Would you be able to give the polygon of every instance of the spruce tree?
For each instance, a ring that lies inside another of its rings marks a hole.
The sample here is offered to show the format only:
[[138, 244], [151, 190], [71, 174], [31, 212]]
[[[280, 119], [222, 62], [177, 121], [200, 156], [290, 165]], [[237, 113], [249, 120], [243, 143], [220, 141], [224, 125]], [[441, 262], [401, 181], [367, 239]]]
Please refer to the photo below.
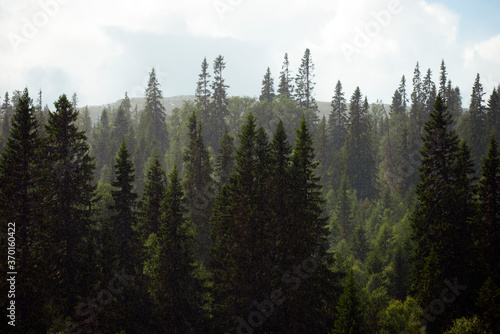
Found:
[[183, 185], [185, 191], [186, 207], [189, 218], [196, 229], [197, 233], [196, 240], [198, 249], [197, 252], [198, 258], [202, 259], [205, 264], [208, 260], [208, 254], [210, 246], [209, 233], [209, 220], [213, 204], [214, 192], [214, 185], [212, 177], [212, 169], [209, 152], [205, 146], [202, 134], [202, 125], [197, 121], [196, 114], [193, 112], [189, 118], [188, 125], [189, 144], [184, 154], [185, 172], [185, 177]]
[[291, 98], [293, 94], [294, 88], [292, 82], [292, 77], [291, 72], [289, 68], [289, 62], [287, 53], [285, 53], [282, 67], [282, 71], [280, 73], [280, 79], [278, 89], [278, 94], [280, 97], [284, 97]]
[[345, 286], [337, 307], [337, 315], [332, 333], [337, 334], [360, 334], [365, 333], [366, 329], [364, 315], [358, 289], [352, 269], [351, 268]]
[[[439, 294], [443, 288], [443, 281], [457, 279], [463, 285], [471, 285], [474, 272], [472, 262], [474, 254], [470, 223], [473, 214], [474, 202], [473, 204], [472, 169], [468, 148], [464, 143], [461, 147], [457, 136], [451, 129], [452, 117], [440, 95], [437, 96], [434, 108], [425, 127], [424, 143], [421, 153], [420, 181], [416, 190], [418, 204], [412, 215], [411, 221], [414, 241], [416, 246], [413, 258], [414, 268], [413, 290], [421, 304], [427, 304]], [[448, 325], [453, 317], [465, 314], [473, 304], [470, 291], [465, 291], [447, 310], [439, 319], [429, 324], [428, 330], [433, 333]]]
[[208, 71], [209, 65], [205, 57], [201, 65], [201, 72], [198, 77], [199, 77], [195, 94], [196, 98], [196, 106], [198, 110], [198, 115], [199, 119], [203, 126], [204, 131], [202, 136], [205, 138], [209, 138], [208, 133], [209, 135], [210, 128], [209, 128], [211, 116], [211, 104], [210, 99], [212, 94], [210, 84], [210, 75]]
[[266, 101], [271, 102], [275, 96], [274, 91], [274, 80], [271, 75], [270, 68], [268, 67], [263, 79], [262, 84], [261, 94], [259, 98], [260, 101]]
[[11, 116], [12, 118], [14, 108], [13, 107], [10, 100], [8, 92], [6, 92], [5, 95], [4, 100], [0, 109], [3, 115], [2, 116], [3, 121], [2, 126], [2, 133], [5, 138], [9, 137], [10, 130]]
[[160, 163], [159, 156], [155, 155], [146, 175], [146, 179], [143, 194], [139, 204], [140, 210], [140, 214], [138, 230], [141, 236], [142, 244], [146, 241], [151, 233], [158, 233], [160, 225], [160, 214], [161, 216], [160, 208], [163, 201], [165, 190], [166, 190], [167, 182], [165, 174], [161, 167]]
[[345, 138], [347, 134], [347, 108], [346, 101], [340, 80], [336, 83], [334, 95], [332, 99], [331, 105], [332, 109], [329, 116], [328, 123], [328, 127], [329, 133], [331, 137], [332, 147], [333, 152], [337, 152], [341, 149], [344, 144]]
[[295, 90], [295, 99], [299, 105], [301, 107], [307, 110], [317, 111], [318, 109], [314, 96], [314, 88], [315, 84], [314, 79], [314, 64], [312, 60], [310, 50], [306, 49], [303, 57], [297, 74], [295, 80], [296, 89]]
[[234, 138], [230, 136], [226, 130], [222, 138], [220, 145], [219, 153], [216, 158], [215, 167], [215, 178], [220, 190], [220, 188], [229, 182], [230, 175], [233, 173], [235, 165], [234, 156]]
[[494, 134], [495, 138], [500, 138], [500, 93], [495, 87], [492, 92], [488, 101], [487, 114], [486, 113], [487, 135]]
[[126, 272], [135, 274], [136, 268], [135, 269], [138, 252], [137, 245], [137, 238], [135, 230], [135, 226], [137, 222], [136, 201], [138, 196], [133, 190], [133, 183], [135, 179], [134, 173], [134, 169], [124, 138], [122, 142], [116, 156], [115, 161], [113, 166], [115, 178], [111, 185], [115, 188], [112, 192], [113, 204], [111, 208], [113, 212], [111, 219], [111, 227], [114, 237], [116, 255], [118, 262], [118, 269], [125, 268]]
[[439, 87], [438, 92], [442, 97], [445, 103], [448, 103], [449, 97], [447, 93], [447, 82], [448, 84], [447, 77], [446, 66], [444, 61], [443, 59], [441, 63], [440, 70]]
[[225, 119], [228, 114], [228, 105], [227, 90], [229, 86], [225, 84], [225, 81], [222, 75], [222, 73], [226, 66], [223, 56], [219, 55], [215, 60], [213, 65], [214, 77], [212, 84], [212, 113], [210, 121], [210, 132], [212, 136], [209, 139], [208, 143], [216, 152], [219, 148], [219, 143], [225, 131], [226, 127]]
[[[10, 237], [10, 241], [14, 239], [16, 254], [7, 253], [7, 247], [5, 243], [5, 255], [0, 263], [0, 267], [3, 272], [17, 272], [16, 279], [15, 301], [16, 311], [16, 327], [19, 331], [28, 332], [32, 330], [46, 330], [52, 318], [42, 312], [42, 308], [49, 306], [51, 285], [50, 270], [54, 268], [46, 261], [50, 254], [47, 250], [51, 249], [50, 240], [45, 236], [50, 232], [44, 214], [46, 206], [41, 177], [44, 173], [41, 154], [42, 142], [39, 135], [37, 116], [27, 89], [25, 89], [22, 94], [10, 121], [10, 134], [7, 140], [5, 150], [0, 157], [0, 234]], [[9, 290], [8, 281], [4, 280], [0, 285], [2, 294], [5, 296], [0, 303], [3, 309], [9, 308], [7, 296]], [[7, 320], [2, 323], [1, 327], [7, 332]]]
[[54, 259], [61, 273], [57, 280], [56, 286], [58, 299], [66, 308], [66, 312], [75, 307], [77, 298], [87, 293], [88, 284], [85, 282], [88, 278], [84, 263], [86, 249], [84, 239], [87, 235], [91, 221], [91, 203], [96, 187], [92, 184], [95, 165], [89, 154], [89, 150], [84, 131], [79, 131], [76, 125], [78, 113], [64, 94], [55, 103], [56, 112], [49, 114], [46, 130], [47, 135], [45, 149], [46, 160], [50, 173], [47, 177], [51, 207], [51, 219], [54, 224], [53, 234], [55, 245], [60, 250], [59, 256]]
[[498, 145], [494, 136], [491, 137], [487, 156], [483, 158], [482, 171], [482, 177], [479, 182], [478, 190], [479, 200], [479, 212], [478, 212], [476, 233], [481, 257], [484, 262], [485, 270], [485, 274], [495, 280], [500, 279], [500, 270], [497, 262], [496, 255], [499, 251], [500, 239], [500, 159], [498, 151]]
[[362, 96], [358, 86], [352, 96], [349, 108], [349, 118], [350, 120], [345, 144], [343, 148], [344, 162], [344, 172], [348, 178], [352, 188], [357, 192], [359, 198], [363, 199], [367, 197], [371, 198], [375, 196], [375, 175], [376, 169], [374, 151], [372, 147], [371, 133], [372, 129], [370, 118], [368, 111], [368, 104], [366, 99], [362, 103]]
[[472, 90], [468, 116], [465, 127], [465, 138], [470, 145], [475, 167], [478, 171], [482, 156], [486, 153], [487, 139], [490, 134], [486, 132], [486, 109], [483, 103], [484, 102], [483, 97], [484, 96], [483, 87], [480, 81], [480, 75], [477, 74]]
[[196, 325], [200, 323], [200, 305], [197, 299], [200, 293], [198, 280], [194, 277], [194, 261], [192, 255], [192, 240], [188, 233], [188, 226], [184, 217], [182, 181], [179, 177], [176, 166], [169, 175], [169, 182], [161, 208], [161, 218], [158, 232], [151, 234], [148, 241], [149, 257], [145, 264], [145, 272], [149, 277], [149, 289], [157, 306], [155, 313], [159, 315], [161, 331], [175, 333], [195, 333], [199, 330]]

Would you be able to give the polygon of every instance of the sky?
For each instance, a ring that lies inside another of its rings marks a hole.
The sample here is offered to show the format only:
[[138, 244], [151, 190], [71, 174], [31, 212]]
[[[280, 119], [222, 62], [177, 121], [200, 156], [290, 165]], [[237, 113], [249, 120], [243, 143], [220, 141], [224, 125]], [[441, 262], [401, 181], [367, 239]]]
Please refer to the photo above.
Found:
[[315, 98], [319, 101], [330, 101], [337, 81], [341, 80], [346, 98], [350, 97], [358, 85], [370, 103], [379, 100], [389, 104], [403, 74], [406, 78], [409, 92], [415, 66], [418, 61], [422, 73], [431, 68], [434, 82], [438, 83], [441, 60], [445, 60], [449, 80], [461, 89], [464, 107], [468, 107], [472, 86], [478, 72], [487, 95], [500, 83], [500, 2], [496, 0], [244, 0], [120, 0], [0, 0], [0, 95], [28, 87], [31, 97], [43, 90], [43, 104], [51, 107], [60, 95], [78, 93], [79, 106], [108, 104], [121, 99], [127, 91], [130, 97], [143, 97], [151, 68], [155, 68], [164, 96], [194, 95], [202, 61], [206, 57], [211, 66], [218, 55], [222, 55], [226, 63], [223, 73], [230, 96], [259, 96], [263, 77], [268, 66], [277, 85], [284, 55], [288, 54], [292, 75], [296, 74], [305, 49], [309, 47], [315, 67]]

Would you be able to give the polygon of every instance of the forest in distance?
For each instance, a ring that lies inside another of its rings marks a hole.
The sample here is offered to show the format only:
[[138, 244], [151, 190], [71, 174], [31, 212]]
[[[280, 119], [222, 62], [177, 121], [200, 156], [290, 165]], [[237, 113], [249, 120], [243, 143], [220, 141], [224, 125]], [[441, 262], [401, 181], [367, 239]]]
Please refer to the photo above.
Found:
[[196, 98], [166, 114], [161, 87], [154, 68], [150, 71], [144, 106], [139, 109], [126, 94], [117, 107], [103, 107], [96, 122], [92, 120], [88, 107], [79, 107], [77, 94], [60, 96], [53, 108], [42, 105], [42, 91], [6, 93], [0, 107], [0, 248], [2, 333], [330, 333], [335, 334], [390, 333], [500, 333], [500, 188], [500, 87], [485, 93], [479, 73], [471, 84], [470, 106], [462, 106], [462, 89], [452, 84], [444, 60], [434, 82], [432, 70], [422, 71], [417, 61], [410, 84], [402, 75], [388, 107], [378, 100], [371, 104], [358, 86], [353, 92], [344, 92], [341, 81], [336, 81], [328, 115], [320, 114], [315, 96], [314, 64], [310, 49], [306, 49], [297, 70], [291, 71], [286, 53], [276, 82], [269, 68], [264, 69], [259, 98], [228, 96], [224, 72], [226, 62], [221, 54], [211, 64], [203, 58], [197, 82], [192, 83]]

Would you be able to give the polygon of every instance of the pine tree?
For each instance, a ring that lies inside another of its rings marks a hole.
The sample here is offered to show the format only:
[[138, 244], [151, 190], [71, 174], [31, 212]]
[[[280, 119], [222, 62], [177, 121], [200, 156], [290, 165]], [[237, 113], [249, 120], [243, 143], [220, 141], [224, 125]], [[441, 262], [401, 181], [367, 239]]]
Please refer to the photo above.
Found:
[[368, 104], [366, 99], [362, 103], [362, 96], [358, 86], [353, 94], [351, 98], [349, 109], [350, 117], [349, 115], [350, 122], [348, 126], [348, 134], [346, 138], [346, 142], [343, 148], [344, 152], [344, 172], [348, 178], [352, 187], [357, 193], [359, 198], [371, 197], [375, 196], [375, 159], [371, 141], [371, 133], [372, 129], [368, 112]]
[[188, 121], [188, 134], [190, 140], [187, 149], [184, 154], [185, 172], [185, 179], [183, 185], [185, 191], [186, 207], [189, 218], [196, 229], [197, 233], [197, 245], [198, 249], [197, 254], [199, 259], [202, 259], [205, 264], [208, 260], [208, 254], [210, 246], [209, 233], [209, 222], [211, 211], [213, 206], [214, 190], [214, 186], [212, 176], [212, 167], [210, 161], [210, 156], [203, 139], [201, 123], [197, 122], [196, 114], [193, 112]]
[[191, 253], [192, 249], [192, 240], [188, 234], [186, 221], [183, 215], [183, 191], [176, 166], [169, 175], [169, 182], [161, 208], [161, 220], [158, 232], [151, 234], [148, 241], [149, 253], [149, 258], [146, 262], [144, 270], [149, 277], [150, 291], [157, 306], [156, 312], [161, 320], [160, 330], [174, 333], [197, 333], [196, 324], [200, 322], [200, 306], [197, 299], [199, 292], [199, 283], [194, 276], [194, 261]]
[[413, 83], [413, 90], [411, 96], [412, 105], [410, 111], [410, 119], [412, 120], [421, 127], [424, 125], [420, 123], [419, 115], [421, 115], [423, 111], [422, 110], [424, 107], [424, 100], [423, 85], [420, 71], [419, 67], [419, 63], [417, 62], [414, 72]]
[[280, 73], [280, 80], [278, 89], [278, 93], [280, 97], [284, 97], [291, 98], [293, 94], [294, 88], [292, 82], [292, 77], [291, 72], [289, 68], [289, 62], [287, 53], [285, 53], [282, 67], [282, 71]]
[[404, 109], [404, 113], [406, 114], [407, 104], [408, 100], [406, 90], [406, 79], [404, 75], [403, 75], [401, 79], [400, 85], [398, 89], [401, 96], [402, 104], [402, 105]]
[[271, 102], [275, 96], [274, 91], [274, 79], [272, 78], [270, 68], [268, 67], [265, 75], [262, 81], [262, 85], [261, 94], [259, 98], [259, 101], [266, 101]]
[[358, 334], [365, 333], [366, 328], [363, 310], [362, 309], [362, 305], [352, 269], [351, 268], [345, 286], [337, 307], [337, 317], [335, 321], [335, 325], [332, 333], [337, 334]]
[[334, 216], [334, 221], [340, 228], [340, 237], [344, 239], [348, 242], [352, 240], [354, 233], [354, 225], [351, 208], [351, 203], [348, 192], [347, 187], [347, 180], [345, 176], [342, 179], [341, 184], [337, 198], [337, 202], [334, 211], [333, 218]]
[[211, 106], [210, 99], [212, 94], [210, 90], [210, 74], [208, 73], [208, 69], [209, 65], [205, 57], [201, 65], [201, 72], [198, 77], [197, 87], [195, 95], [196, 97], [196, 107], [197, 105], [199, 119], [202, 124], [204, 129], [203, 136], [205, 138], [209, 138], [208, 134], [210, 130], [209, 127], [211, 116]]
[[483, 97], [484, 96], [483, 87], [480, 81], [480, 75], [477, 74], [472, 90], [468, 118], [466, 122], [466, 131], [465, 138], [471, 147], [471, 152], [476, 170], [479, 169], [481, 157], [486, 153], [486, 139], [490, 134], [486, 133], [486, 109], [482, 102], [484, 102]]
[[3, 121], [2, 126], [2, 133], [5, 138], [9, 137], [10, 129], [10, 124], [12, 115], [14, 110], [10, 101], [8, 92], [5, 93], [4, 101], [0, 109], [3, 115], [2, 116]]
[[[428, 120], [429, 116], [433, 109], [436, 96], [436, 87], [432, 79], [432, 73], [429, 68], [423, 80], [422, 86], [423, 98], [423, 109], [421, 114], [419, 118], [419, 124], [424, 124]], [[443, 98], [443, 95], [440, 96]]]
[[[32, 330], [45, 330], [52, 319], [42, 312], [42, 308], [48, 306], [50, 291], [50, 270], [54, 268], [46, 261], [49, 253], [44, 251], [49, 248], [49, 241], [44, 235], [49, 232], [44, 217], [44, 203], [45, 197], [41, 189], [43, 168], [40, 163], [42, 159], [41, 150], [42, 141], [39, 136], [37, 116], [27, 89], [26, 88], [20, 98], [11, 120], [10, 134], [7, 140], [5, 149], [0, 158], [0, 233], [6, 236], [15, 237], [16, 254], [8, 258], [6, 254], [0, 263], [0, 268], [5, 272], [17, 271], [15, 296], [16, 308], [16, 328], [21, 331], [28, 332]], [[5, 297], [0, 304], [5, 309], [9, 308], [7, 296], [9, 291], [8, 283], [5, 279], [0, 285], [2, 293]], [[7, 332], [6, 320], [1, 327]], [[15, 261], [11, 262], [14, 257]]]
[[87, 236], [91, 219], [91, 203], [96, 187], [92, 184], [95, 165], [89, 154], [89, 150], [84, 131], [79, 131], [76, 125], [78, 113], [64, 94], [55, 102], [56, 112], [50, 113], [46, 130], [47, 135], [46, 144], [46, 159], [50, 173], [47, 178], [49, 185], [49, 190], [55, 247], [59, 248], [59, 255], [55, 260], [61, 273], [57, 280], [57, 298], [66, 308], [66, 312], [75, 307], [77, 298], [87, 293], [88, 286], [85, 282], [88, 278], [85, 271], [85, 266], [80, 262], [85, 260], [85, 243], [83, 238]]
[[212, 135], [209, 141], [209, 145], [216, 151], [218, 150], [220, 141], [225, 131], [226, 127], [225, 119], [228, 114], [228, 105], [227, 90], [229, 86], [225, 84], [225, 81], [222, 76], [222, 72], [226, 66], [223, 56], [219, 55], [215, 60], [213, 65], [214, 75], [214, 79], [212, 83], [212, 113], [210, 123], [210, 130]]
[[222, 138], [220, 145], [219, 153], [216, 158], [215, 167], [215, 178], [220, 188], [229, 182], [230, 175], [233, 173], [235, 163], [233, 153], [234, 155], [234, 138], [230, 136], [226, 130]]
[[391, 117], [396, 115], [400, 115], [404, 114], [403, 103], [401, 94], [399, 90], [399, 89], [395, 91], [393, 96], [392, 101], [390, 108], [390, 113]]
[[[420, 182], [417, 187], [418, 205], [412, 215], [413, 240], [415, 241], [413, 290], [421, 303], [428, 303], [440, 293], [444, 279], [451, 280], [458, 277], [461, 284], [470, 285], [474, 276], [472, 260], [474, 256], [473, 241], [471, 237], [470, 219], [473, 217], [473, 205], [472, 168], [468, 149], [465, 144], [459, 145], [458, 136], [450, 129], [452, 117], [440, 95], [437, 96], [434, 108], [425, 127], [426, 134], [421, 154]], [[452, 318], [466, 313], [473, 304], [470, 298], [470, 293], [466, 292], [450, 306], [446, 313], [427, 327], [433, 333], [448, 324]]]
[[306, 110], [310, 110], [317, 111], [318, 109], [314, 96], [314, 90], [315, 82], [313, 82], [314, 78], [314, 64], [311, 57], [310, 50], [306, 49], [303, 57], [297, 74], [295, 80], [296, 87], [295, 94], [295, 99], [300, 106]]

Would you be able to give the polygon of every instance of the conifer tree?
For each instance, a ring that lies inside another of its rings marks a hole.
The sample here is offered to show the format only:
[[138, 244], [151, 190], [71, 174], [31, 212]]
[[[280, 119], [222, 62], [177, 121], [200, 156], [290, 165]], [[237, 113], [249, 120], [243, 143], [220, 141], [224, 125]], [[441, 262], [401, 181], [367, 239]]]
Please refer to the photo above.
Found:
[[85, 282], [88, 278], [85, 272], [85, 267], [81, 261], [85, 260], [85, 246], [84, 239], [87, 235], [91, 219], [91, 202], [96, 188], [92, 183], [95, 166], [90, 154], [84, 131], [79, 131], [76, 125], [78, 113], [64, 94], [55, 102], [56, 112], [50, 113], [46, 130], [47, 135], [46, 144], [46, 159], [50, 173], [47, 178], [49, 185], [49, 189], [53, 227], [54, 246], [60, 249], [59, 255], [55, 260], [61, 273], [57, 280], [57, 294], [63, 304], [66, 308], [66, 312], [75, 307], [77, 298], [87, 293], [86, 289], [90, 287]]
[[344, 97], [344, 93], [342, 90], [342, 85], [339, 79], [335, 87], [335, 92], [331, 104], [332, 109], [329, 116], [328, 123], [328, 129], [331, 137], [332, 147], [333, 152], [337, 152], [341, 149], [344, 144], [345, 138], [347, 134], [347, 108], [346, 101]]
[[445, 103], [449, 103], [448, 102], [449, 97], [447, 93], [447, 82], [448, 84], [447, 77], [446, 66], [444, 60], [442, 60], [440, 68], [440, 72], [439, 87], [438, 93], [441, 95]]
[[350, 199], [348, 195], [347, 184], [347, 180], [345, 176], [342, 179], [341, 184], [337, 198], [337, 203], [335, 207], [333, 217], [334, 217], [334, 221], [340, 228], [340, 237], [344, 239], [348, 242], [352, 240], [354, 233], [354, 222], [353, 222]]
[[2, 117], [3, 122], [2, 123], [2, 133], [5, 138], [9, 137], [10, 129], [11, 118], [14, 110], [11, 103], [8, 92], [6, 92], [5, 95], [4, 100], [1, 107]]
[[487, 134], [494, 134], [496, 138], [500, 138], [500, 93], [495, 87], [492, 92], [488, 101], [487, 114], [486, 113]]
[[303, 57], [297, 74], [295, 80], [296, 89], [295, 90], [295, 99], [300, 106], [306, 110], [310, 110], [317, 111], [318, 109], [314, 96], [314, 88], [315, 84], [314, 79], [314, 64], [311, 57], [310, 50], [306, 49]]
[[490, 142], [487, 156], [483, 159], [482, 170], [482, 177], [479, 183], [478, 191], [479, 197], [479, 210], [477, 222], [477, 239], [481, 254], [485, 267], [485, 274], [493, 279], [497, 280], [500, 276], [500, 271], [495, 254], [499, 253], [500, 237], [500, 160], [498, 150], [498, 145], [494, 136], [492, 136]]
[[210, 121], [211, 117], [211, 106], [210, 99], [212, 94], [210, 88], [210, 78], [211, 76], [208, 70], [209, 65], [205, 57], [201, 65], [201, 72], [198, 77], [199, 77], [195, 94], [196, 98], [196, 104], [198, 111], [198, 115], [199, 119], [203, 126], [204, 131], [202, 136], [205, 138], [209, 138], [208, 134]]
[[225, 119], [228, 114], [228, 105], [227, 90], [229, 86], [225, 84], [225, 81], [222, 75], [222, 73], [226, 66], [223, 56], [219, 55], [215, 60], [213, 65], [214, 75], [214, 79], [212, 83], [212, 113], [210, 123], [210, 129], [212, 136], [209, 141], [209, 145], [216, 151], [218, 150], [220, 141], [225, 131], [226, 127]]
[[138, 229], [143, 243], [145, 242], [151, 233], [158, 233], [160, 225], [160, 217], [161, 213], [160, 210], [163, 200], [167, 184], [166, 176], [160, 165], [159, 156], [155, 155], [147, 173], [142, 198], [140, 202], [140, 216]]
[[206, 263], [210, 246], [209, 233], [209, 220], [213, 204], [214, 190], [212, 175], [213, 170], [210, 161], [210, 157], [202, 136], [202, 125], [197, 120], [196, 115], [193, 111], [188, 121], [188, 134], [190, 140], [187, 149], [184, 154], [185, 172], [185, 179], [183, 185], [185, 191], [186, 207], [189, 218], [196, 228], [197, 234], [196, 240], [198, 249], [197, 256]]
[[271, 102], [275, 96], [274, 91], [274, 80], [271, 75], [270, 68], [268, 67], [265, 75], [263, 79], [262, 84], [261, 94], [259, 98], [260, 101], [266, 101]]
[[219, 153], [216, 158], [215, 167], [215, 173], [216, 181], [219, 185], [219, 189], [223, 186], [229, 182], [230, 175], [233, 173], [235, 163], [233, 153], [234, 155], [234, 138], [230, 136], [226, 130], [222, 138], [220, 145]]
[[116, 189], [112, 191], [113, 203], [112, 207], [113, 213], [111, 220], [112, 223], [111, 228], [115, 237], [114, 241], [116, 245], [116, 254], [118, 262], [118, 269], [125, 268], [128, 273], [136, 272], [135, 261], [137, 258], [137, 237], [134, 229], [137, 221], [136, 203], [137, 195], [133, 190], [133, 183], [135, 179], [134, 170], [124, 138], [122, 142], [118, 151], [113, 165], [115, 177], [112, 186]]
[[348, 134], [346, 138], [346, 142], [343, 148], [344, 152], [344, 172], [348, 178], [352, 187], [357, 193], [359, 198], [371, 197], [375, 196], [375, 159], [371, 139], [371, 133], [372, 129], [368, 112], [368, 104], [366, 99], [362, 103], [362, 96], [358, 86], [353, 94], [351, 98], [349, 109], [350, 117], [349, 115], [350, 122], [348, 128]]
[[408, 99], [406, 89], [406, 79], [404, 75], [403, 75], [401, 79], [399, 88], [398, 89], [401, 96], [402, 104], [402, 105], [404, 109], [404, 113], [406, 114], [406, 111]]
[[[412, 217], [413, 239], [415, 241], [413, 290], [422, 304], [429, 303], [442, 289], [443, 280], [459, 279], [461, 285], [470, 285], [474, 276], [472, 261], [474, 254], [470, 223], [473, 213], [472, 169], [468, 147], [464, 144], [460, 147], [457, 135], [450, 128], [452, 120], [440, 95], [436, 99], [433, 112], [425, 126], [426, 134], [421, 154], [420, 182], [417, 187], [418, 206], [414, 211]], [[449, 324], [452, 318], [465, 314], [473, 304], [470, 291], [466, 291], [449, 308], [446, 313], [430, 324], [428, 330], [434, 333]]]
[[337, 317], [335, 321], [335, 325], [332, 333], [337, 334], [358, 334], [365, 333], [366, 329], [364, 314], [362, 308], [362, 304], [360, 299], [357, 285], [352, 270], [350, 270], [345, 286], [337, 307]]
[[[15, 240], [16, 254], [10, 256], [4, 255], [0, 264], [0, 268], [5, 272], [17, 271], [15, 296], [16, 316], [16, 328], [20, 331], [28, 332], [32, 330], [46, 330], [52, 319], [41, 311], [48, 306], [51, 287], [50, 283], [50, 270], [54, 268], [47, 261], [49, 253], [45, 251], [53, 247], [45, 236], [49, 232], [44, 214], [44, 204], [45, 196], [42, 191], [42, 182], [41, 175], [43, 171], [41, 149], [42, 142], [39, 136], [37, 116], [27, 89], [24, 89], [11, 119], [10, 134], [7, 140], [5, 150], [0, 157], [0, 233]], [[9, 308], [7, 296], [9, 290], [8, 283], [5, 279], [0, 285], [2, 294], [5, 296], [0, 303], [3, 309]], [[7, 331], [7, 320], [0, 327]], [[7, 247], [5, 242], [5, 251], [7, 253]]]
[[473, 159], [476, 170], [479, 169], [481, 157], [486, 153], [487, 139], [490, 134], [486, 134], [486, 109], [483, 103], [484, 102], [483, 97], [484, 96], [483, 87], [480, 81], [480, 75], [477, 74], [472, 90], [468, 118], [466, 122], [465, 137], [470, 146]]
[[200, 323], [200, 305], [197, 299], [200, 293], [198, 280], [194, 277], [194, 269], [192, 253], [192, 240], [188, 234], [186, 221], [184, 217], [182, 182], [178, 174], [176, 166], [169, 175], [169, 182], [161, 208], [161, 218], [158, 232], [151, 234], [148, 241], [149, 251], [149, 258], [145, 264], [145, 272], [150, 277], [149, 284], [151, 293], [157, 306], [155, 311], [158, 315], [161, 323], [159, 327], [163, 331], [174, 333], [194, 333], [198, 332], [197, 324]]
[[282, 71], [280, 73], [280, 78], [278, 90], [278, 94], [282, 97], [284, 97], [291, 98], [293, 94], [294, 88], [292, 82], [292, 77], [291, 72], [289, 68], [289, 62], [287, 53], [285, 53], [282, 67]]

